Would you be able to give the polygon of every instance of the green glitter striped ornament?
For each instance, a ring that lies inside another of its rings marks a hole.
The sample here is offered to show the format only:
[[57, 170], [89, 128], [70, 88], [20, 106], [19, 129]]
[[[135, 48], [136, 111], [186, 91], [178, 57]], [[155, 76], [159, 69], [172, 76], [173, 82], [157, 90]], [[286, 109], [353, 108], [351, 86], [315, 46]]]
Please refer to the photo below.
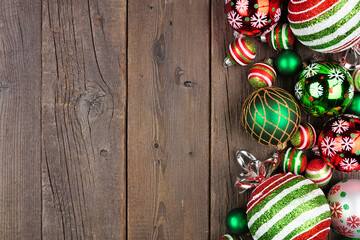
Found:
[[306, 1], [290, 0], [288, 8], [288, 19], [293, 33], [301, 43], [316, 51], [328, 53], [334, 53], [343, 51], [355, 45], [360, 39], [360, 0], [316, 0]]
[[248, 75], [248, 80], [250, 84], [253, 88], [257, 89], [265, 87], [269, 87], [273, 85], [276, 79], [276, 74], [275, 70], [272, 65], [272, 61], [273, 60], [269, 59], [263, 62], [255, 63], [250, 69]]
[[290, 239], [299, 240], [308, 239], [325, 240], [329, 232], [331, 219], [330, 214], [330, 207], [324, 194], [315, 183], [301, 176], [290, 173], [278, 174], [267, 179], [260, 184], [252, 193], [247, 206], [247, 214], [248, 226], [254, 240], [281, 240]]

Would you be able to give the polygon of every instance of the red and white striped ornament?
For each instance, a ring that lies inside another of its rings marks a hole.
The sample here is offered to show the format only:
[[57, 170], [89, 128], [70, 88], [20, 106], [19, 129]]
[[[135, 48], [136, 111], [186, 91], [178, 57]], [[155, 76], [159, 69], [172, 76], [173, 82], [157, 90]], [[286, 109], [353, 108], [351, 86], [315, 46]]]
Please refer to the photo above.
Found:
[[[284, 24], [278, 24], [271, 32], [266, 34], [265, 37], [265, 41], [267, 41], [269, 45], [273, 47], [275, 50], [279, 50], [290, 49], [293, 47], [295, 41], [295, 37], [292, 32], [288, 24], [286, 23], [282, 23]], [[262, 40], [263, 42], [263, 37]]]
[[220, 240], [239, 240], [239, 239], [236, 235], [232, 234], [225, 234], [225, 236], [224, 234]]
[[357, 92], [360, 92], [360, 68], [356, 69], [355, 69], [352, 76], [353, 77], [354, 87]]
[[272, 65], [271, 64], [271, 60], [269, 61], [268, 59], [268, 61], [256, 63], [250, 68], [248, 75], [248, 79], [251, 86], [257, 89], [265, 87], [270, 87], [274, 84], [276, 77], [276, 73]]
[[236, 64], [238, 65], [245, 66], [252, 62], [256, 56], [256, 49], [255, 45], [250, 39], [246, 38], [237, 38], [229, 45], [227, 58], [225, 58], [224, 63], [224, 67], [228, 67]]
[[326, 185], [331, 180], [332, 176], [332, 168], [322, 159], [314, 159], [310, 161], [309, 162], [305, 171], [305, 177], [309, 179], [315, 183], [320, 187], [322, 187]]
[[291, 144], [296, 148], [302, 150], [306, 150], [312, 148], [316, 143], [317, 137], [316, 132], [313, 126], [309, 123], [300, 123], [299, 127], [295, 134], [294, 135], [290, 140]]

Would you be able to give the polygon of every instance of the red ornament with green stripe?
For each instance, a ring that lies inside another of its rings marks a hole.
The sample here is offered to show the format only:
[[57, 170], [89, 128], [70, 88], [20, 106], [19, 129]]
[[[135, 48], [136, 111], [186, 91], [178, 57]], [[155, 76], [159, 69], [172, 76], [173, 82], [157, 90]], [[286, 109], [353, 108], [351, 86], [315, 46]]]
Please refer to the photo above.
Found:
[[360, 92], [360, 68], [356, 69], [355, 69], [352, 75], [354, 84], [354, 87], [357, 92]]
[[281, 166], [283, 171], [286, 172], [290, 172], [296, 174], [300, 174], [305, 171], [307, 164], [307, 159], [303, 152], [303, 151], [300, 150], [295, 148], [289, 147], [282, 151], [279, 155], [279, 157], [281, 160], [280, 166]]
[[305, 171], [305, 177], [309, 179], [315, 183], [320, 187], [322, 187], [328, 184], [332, 177], [332, 168], [322, 159], [314, 159], [310, 161], [309, 162]]
[[293, 46], [295, 41], [295, 37], [292, 32], [288, 24], [286, 23], [282, 23], [284, 24], [278, 24], [271, 32], [266, 34], [265, 37], [266, 40], [270, 46], [277, 50], [292, 49]]
[[360, 0], [316, 0], [306, 1], [290, 0], [288, 7], [288, 19], [293, 33], [300, 42], [305, 45], [316, 51], [328, 53], [334, 53], [343, 51], [355, 45], [360, 39]]
[[255, 45], [250, 39], [246, 38], [237, 38], [229, 45], [227, 58], [225, 58], [223, 65], [224, 67], [228, 67], [234, 65], [246, 66], [247, 65], [253, 61], [256, 56], [256, 49]]
[[272, 61], [273, 60], [269, 59], [263, 62], [255, 63], [250, 69], [248, 75], [248, 80], [250, 84], [253, 88], [257, 89], [265, 87], [270, 87], [274, 84], [276, 77], [276, 73], [272, 65]]
[[247, 207], [247, 214], [248, 226], [254, 240], [277, 240], [290, 239], [301, 240], [308, 239], [325, 240], [329, 232], [331, 219], [330, 214], [330, 207], [324, 194], [315, 183], [301, 176], [289, 173], [275, 175], [263, 181], [253, 192], [250, 197]]
[[316, 143], [317, 137], [316, 132], [313, 126], [309, 123], [300, 123], [299, 127], [295, 134], [294, 135], [290, 140], [291, 144], [296, 148], [302, 150], [306, 150], [312, 148]]

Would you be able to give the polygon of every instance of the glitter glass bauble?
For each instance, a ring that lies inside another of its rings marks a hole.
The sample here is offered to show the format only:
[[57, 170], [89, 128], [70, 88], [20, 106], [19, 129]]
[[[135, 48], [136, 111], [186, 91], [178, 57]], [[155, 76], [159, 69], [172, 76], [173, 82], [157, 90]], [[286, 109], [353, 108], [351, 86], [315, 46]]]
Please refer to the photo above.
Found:
[[247, 225], [246, 211], [243, 209], [239, 208], [235, 208], [228, 213], [226, 217], [226, 225], [228, 230], [232, 233], [237, 235], [241, 235], [245, 234], [249, 232]]
[[360, 170], [360, 120], [357, 116], [353, 115], [340, 115], [329, 120], [325, 125], [319, 135], [318, 144], [320, 152], [321, 157], [332, 167], [344, 172], [351, 172]]
[[224, 67], [228, 67], [234, 65], [246, 66], [247, 65], [256, 57], [256, 48], [254, 43], [248, 38], [241, 38], [243, 37], [235, 39], [232, 43], [229, 44], [229, 45], [227, 58], [224, 61]]
[[310, 161], [309, 161], [305, 171], [305, 177], [309, 179], [315, 183], [320, 187], [322, 187], [326, 185], [331, 180], [332, 176], [332, 168], [322, 159], [314, 159]]
[[309, 123], [300, 123], [298, 130], [296, 131], [294, 135], [290, 140], [291, 144], [296, 148], [302, 150], [306, 150], [312, 148], [316, 144], [317, 136], [316, 132], [313, 126]]
[[330, 229], [330, 222], [331, 222], [329, 205], [324, 194], [315, 183], [301, 176], [288, 173], [284, 174], [278, 174], [271, 177], [262, 182], [253, 192], [247, 205], [247, 217], [249, 229], [254, 240], [262, 239], [266, 240], [271, 239], [275, 240], [286, 239], [295, 239], [300, 240], [312, 238], [318, 240], [325, 240]]
[[280, 88], [274, 87], [266, 87], [254, 91], [246, 100], [243, 105], [242, 112], [242, 124], [249, 135], [255, 140], [262, 144], [275, 146], [279, 149], [283, 149], [288, 141], [296, 131], [300, 123], [300, 109], [294, 98], [286, 91]]
[[265, 87], [270, 87], [274, 84], [276, 77], [276, 73], [271, 63], [273, 61], [265, 61], [263, 62], [255, 63], [250, 69], [248, 75], [248, 80], [250, 84], [252, 87], [257, 89]]
[[350, 179], [348, 180], [344, 180], [338, 183], [331, 188], [327, 196], [330, 206], [330, 211], [332, 216], [331, 225], [335, 231], [344, 236], [354, 238], [360, 238], [360, 206], [359, 208], [360, 200], [360, 179]]
[[288, 19], [290, 23], [290, 26], [294, 34], [300, 42], [316, 51], [330, 53], [341, 52], [356, 44], [360, 39], [360, 0], [314, 0], [308, 1], [290, 0], [288, 8]]
[[232, 234], [225, 234], [225, 236], [224, 234], [220, 240], [239, 240], [239, 239], [236, 235]]
[[275, 27], [280, 18], [281, 14], [281, 4], [280, 0], [225, 0], [225, 12], [227, 20], [231, 27], [241, 34], [251, 36], [258, 36], [271, 30]]
[[304, 68], [298, 76], [295, 86], [295, 96], [300, 101], [300, 105], [309, 113], [316, 117], [337, 115], [343, 113], [350, 104], [354, 95], [354, 89], [352, 77], [343, 67], [338, 64], [330, 62], [317, 62], [311, 64]]

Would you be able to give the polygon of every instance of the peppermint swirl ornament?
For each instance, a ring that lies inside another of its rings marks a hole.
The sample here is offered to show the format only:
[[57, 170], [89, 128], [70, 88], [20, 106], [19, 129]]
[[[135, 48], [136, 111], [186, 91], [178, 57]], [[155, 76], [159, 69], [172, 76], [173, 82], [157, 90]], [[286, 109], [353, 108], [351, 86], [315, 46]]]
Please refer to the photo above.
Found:
[[332, 218], [331, 225], [335, 231], [344, 236], [352, 238], [360, 238], [360, 209], [359, 205], [360, 201], [360, 179], [350, 179], [348, 180], [344, 180], [338, 183], [331, 188], [327, 196], [330, 206], [330, 210]]
[[318, 144], [320, 151], [321, 156], [331, 167], [335, 168], [340, 171], [345, 172], [352, 172], [360, 170], [360, 120], [357, 116], [351, 115], [340, 115], [329, 120], [324, 126], [322, 131], [319, 135]]
[[281, 5], [280, 0], [265, 0], [267, 1], [259, 0], [225, 0], [225, 13], [229, 24], [232, 28], [238, 32], [243, 35], [252, 36], [259, 36], [265, 32], [270, 31], [274, 27], [275, 27], [280, 18], [281, 14]]
[[256, 49], [255, 45], [250, 39], [241, 37], [236, 39], [229, 45], [227, 58], [224, 59], [223, 65], [224, 67], [228, 67], [234, 65], [246, 66], [247, 65], [251, 62], [253, 61], [256, 56]]
[[328, 53], [334, 53], [344, 51], [357, 43], [360, 39], [360, 1], [356, 0], [320, 0], [304, 1], [290, 0], [288, 8], [288, 19], [290, 23], [290, 26], [294, 34], [301, 43], [316, 51]]
[[272, 66], [272, 60], [267, 60], [267, 61], [256, 63], [250, 68], [248, 75], [248, 80], [250, 84], [253, 88], [257, 89], [265, 87], [270, 87], [274, 84], [276, 77], [276, 73], [273, 67]]
[[316, 144], [317, 136], [316, 132], [313, 126], [309, 123], [300, 123], [298, 130], [296, 131], [294, 135], [290, 140], [291, 144], [296, 148], [302, 150], [306, 150], [312, 148]]
[[310, 239], [310, 237], [319, 240], [325, 240], [330, 229], [330, 222], [331, 222], [329, 205], [324, 194], [315, 183], [301, 176], [290, 173], [278, 174], [263, 181], [253, 192], [250, 197], [247, 207], [247, 214], [248, 226], [254, 240], [267, 239], [272, 239], [276, 240], [283, 239]]
[[352, 77], [342, 66], [332, 62], [317, 62], [311, 64], [304, 68], [297, 78], [297, 81], [295, 85], [295, 96], [300, 101], [300, 105], [309, 113], [316, 117], [329, 115], [327, 116], [337, 115], [343, 113], [352, 101], [354, 94], [354, 89]]

